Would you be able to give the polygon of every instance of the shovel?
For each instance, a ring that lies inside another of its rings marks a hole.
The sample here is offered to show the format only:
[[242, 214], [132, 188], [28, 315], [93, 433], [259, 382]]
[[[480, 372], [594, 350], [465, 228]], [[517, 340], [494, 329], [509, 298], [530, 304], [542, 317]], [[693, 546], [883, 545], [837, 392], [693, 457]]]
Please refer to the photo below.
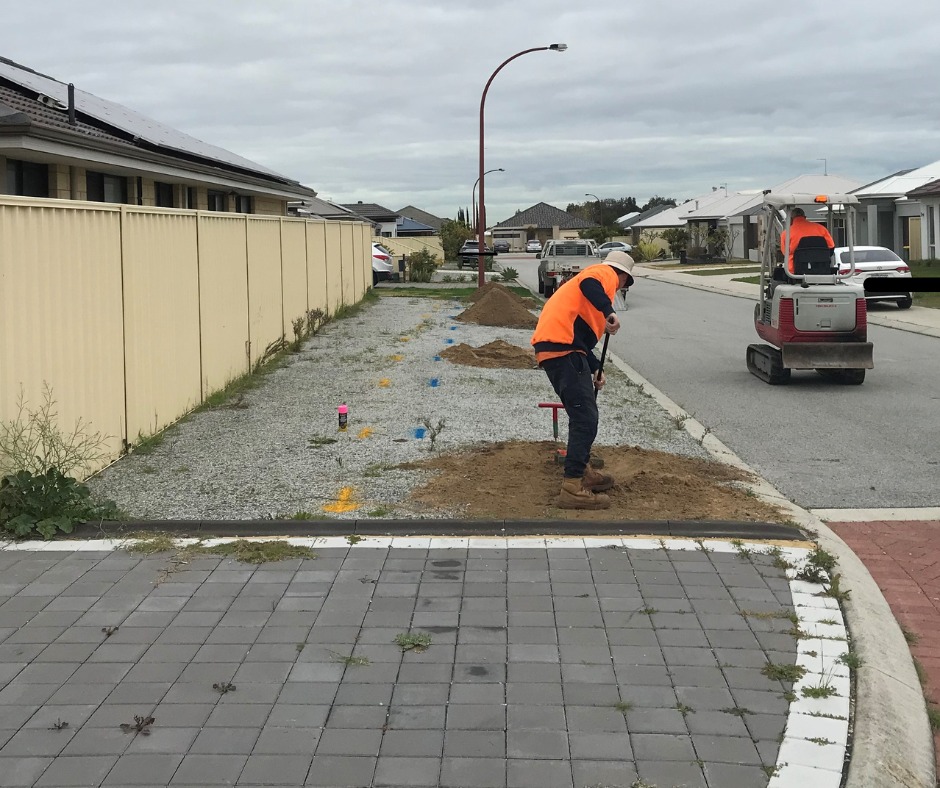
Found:
[[[599, 366], [596, 374], [598, 378], [603, 371], [610, 335], [609, 333], [605, 333], [605, 336]], [[594, 393], [597, 400], [599, 389], [595, 383]]]

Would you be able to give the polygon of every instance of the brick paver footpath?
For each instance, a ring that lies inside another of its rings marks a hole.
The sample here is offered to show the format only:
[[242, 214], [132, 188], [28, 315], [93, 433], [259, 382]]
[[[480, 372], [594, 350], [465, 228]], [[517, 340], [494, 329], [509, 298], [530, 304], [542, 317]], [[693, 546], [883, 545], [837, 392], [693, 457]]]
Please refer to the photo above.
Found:
[[[882, 591], [893, 613], [908, 636], [912, 654], [923, 669], [921, 673], [926, 696], [932, 706], [940, 705], [940, 521], [918, 521], [828, 522], [829, 526], [847, 543], [863, 562]], [[940, 731], [934, 731], [935, 752], [940, 754]], [[940, 772], [940, 756], [936, 762]]]
[[[630, 548], [614, 538], [609, 546], [493, 548], [317, 548], [318, 557], [247, 566], [228, 559], [200, 558], [185, 564], [127, 553], [0, 550], [0, 786], [473, 786], [481, 788], [576, 788], [631, 785], [745, 788], [768, 786], [787, 721], [789, 684], [762, 674], [766, 662], [793, 664], [798, 650], [787, 615], [793, 610], [789, 580], [768, 555]], [[428, 648], [402, 650], [395, 637], [408, 633], [430, 635]]]

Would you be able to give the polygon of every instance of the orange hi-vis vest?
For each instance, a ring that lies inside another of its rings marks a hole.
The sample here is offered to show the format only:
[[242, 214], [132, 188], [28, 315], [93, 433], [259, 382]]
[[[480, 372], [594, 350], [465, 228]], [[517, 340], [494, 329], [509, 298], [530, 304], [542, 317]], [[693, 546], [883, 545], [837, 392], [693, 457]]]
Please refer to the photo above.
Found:
[[[587, 268], [560, 286], [544, 305], [531, 340], [538, 363], [550, 358], [562, 356], [572, 352], [590, 354], [604, 332], [607, 316], [614, 311], [612, 305], [619, 283], [619, 278], [616, 270], [600, 262]], [[589, 279], [598, 280], [609, 302], [606, 312], [592, 304], [581, 289], [581, 283]]]
[[[806, 237], [821, 237], [825, 239], [830, 251], [836, 246], [828, 230], [824, 225], [812, 222], [803, 217], [797, 216], [792, 219], [790, 227], [790, 252], [787, 262], [787, 268], [790, 274], [794, 274], [793, 253], [801, 240]], [[786, 255], [786, 232], [782, 232], [780, 238], [780, 250], [782, 255]]]

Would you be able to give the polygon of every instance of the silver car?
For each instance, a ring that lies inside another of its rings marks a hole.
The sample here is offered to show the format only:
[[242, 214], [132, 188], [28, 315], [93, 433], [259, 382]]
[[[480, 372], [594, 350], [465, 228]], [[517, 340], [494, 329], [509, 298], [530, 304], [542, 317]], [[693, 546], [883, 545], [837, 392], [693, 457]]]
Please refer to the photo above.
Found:
[[[899, 256], [889, 249], [875, 246], [854, 246], [855, 275], [846, 280], [864, 286], [865, 280], [871, 278], [889, 278], [897, 281], [896, 291], [892, 284], [891, 292], [866, 293], [866, 300], [870, 302], [879, 301], [895, 301], [900, 309], [909, 309], [912, 304], [911, 292], [907, 290], [907, 281], [912, 277], [909, 266]], [[851, 261], [848, 247], [836, 247], [833, 253], [833, 260], [838, 266], [838, 274], [848, 274], [851, 270]]]

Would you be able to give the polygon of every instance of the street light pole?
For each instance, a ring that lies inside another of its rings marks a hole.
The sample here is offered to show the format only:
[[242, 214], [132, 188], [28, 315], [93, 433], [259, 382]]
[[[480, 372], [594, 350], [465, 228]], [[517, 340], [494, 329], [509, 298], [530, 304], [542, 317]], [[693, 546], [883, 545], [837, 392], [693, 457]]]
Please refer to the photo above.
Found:
[[511, 61], [528, 53], [540, 51], [551, 51], [564, 52], [567, 48], [567, 44], [558, 43], [547, 46], [531, 48], [516, 53], [502, 62], [490, 76], [485, 86], [481, 97], [479, 117], [479, 183], [478, 240], [478, 287], [482, 287], [485, 283], [485, 250], [484, 239], [486, 223], [485, 214], [485, 180], [484, 159], [484, 110], [487, 93], [494, 78]]
[[828, 176], [827, 167], [827, 159], [825, 158], [819, 158], [816, 160], [820, 160], [824, 162], [824, 176]]
[[[479, 176], [474, 184], [472, 195], [472, 209], [474, 212], [475, 230], [478, 230], [479, 218], [478, 218], [476, 198], [476, 188], [480, 181]], [[504, 168], [488, 169], [484, 175], [493, 172], [504, 172]]]
[[585, 193], [585, 196], [589, 196], [593, 197], [597, 203], [597, 215], [598, 227], [602, 227], [600, 204], [600, 199], [597, 195], [590, 193]]

